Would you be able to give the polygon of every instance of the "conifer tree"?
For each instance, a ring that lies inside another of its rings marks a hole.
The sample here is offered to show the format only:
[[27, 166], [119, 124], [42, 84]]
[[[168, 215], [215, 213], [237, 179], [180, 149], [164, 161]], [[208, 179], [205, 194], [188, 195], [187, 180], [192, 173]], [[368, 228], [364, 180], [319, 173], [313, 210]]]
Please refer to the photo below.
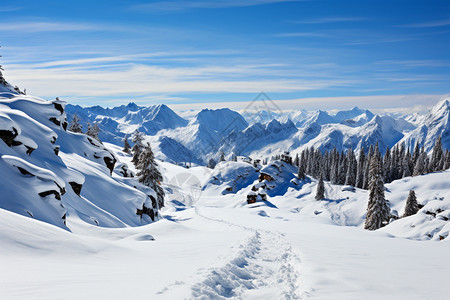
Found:
[[375, 230], [380, 228], [385, 225], [389, 221], [390, 217], [390, 210], [388, 202], [385, 198], [384, 193], [384, 186], [382, 178], [382, 173], [381, 160], [380, 156], [375, 153], [371, 159], [370, 163], [369, 178], [370, 178], [369, 185], [369, 198], [366, 217], [365, 224], [365, 229], [371, 230]]
[[88, 126], [86, 133], [86, 135], [87, 135], [98, 140], [99, 140], [98, 134], [100, 130], [97, 123], [95, 123], [92, 125], [88, 122], [87, 126]]
[[78, 122], [80, 122], [80, 119], [77, 114], [74, 114], [71, 122], [69, 127], [69, 131], [77, 133], [82, 133], [82, 125]]
[[223, 151], [220, 152], [220, 157], [219, 161], [221, 162], [225, 161], [225, 155]]
[[164, 199], [165, 193], [161, 186], [161, 183], [163, 179], [162, 175], [159, 170], [157, 164], [155, 160], [154, 154], [149, 143], [147, 143], [144, 147], [139, 158], [139, 163], [135, 166], [139, 170], [137, 174], [139, 182], [151, 188], [156, 192], [157, 198], [158, 207], [156, 209], [160, 208], [164, 206]]
[[435, 143], [434, 147], [433, 148], [432, 157], [430, 163], [429, 171], [432, 172], [437, 171], [441, 171], [443, 167], [443, 152], [442, 145], [441, 136], [439, 136]]
[[413, 176], [416, 176], [425, 174], [427, 169], [427, 156], [425, 152], [424, 153], [424, 149], [422, 146], [421, 151], [417, 159], [414, 169]]
[[315, 198], [317, 200], [321, 200], [325, 198], [325, 191], [324, 182], [322, 178], [322, 176], [320, 176], [320, 179], [317, 185], [317, 188]]
[[297, 153], [295, 157], [293, 162], [294, 166], [297, 166], [298, 168], [299, 164], [299, 154]]
[[237, 157], [235, 153], [233, 153], [231, 157], [231, 160], [236, 162], [237, 161]]
[[356, 184], [357, 163], [357, 162], [352, 148], [351, 148], [347, 150], [347, 169], [345, 183], [347, 185], [355, 186]]
[[410, 190], [406, 203], [404, 212], [403, 217], [405, 217], [413, 215], [417, 213], [419, 209], [417, 199], [414, 190]]
[[298, 171], [297, 178], [300, 180], [304, 180], [306, 178], [305, 173], [305, 168], [303, 164], [300, 164], [299, 168], [298, 166]]
[[124, 138], [124, 143], [123, 152], [128, 153], [126, 154], [131, 154], [131, 147], [128, 141], [128, 137], [126, 134]]
[[208, 161], [207, 167], [211, 169], [214, 169], [216, 165], [216, 163], [214, 159], [212, 158], [211, 157]]
[[365, 157], [365, 153], [364, 146], [362, 146], [360, 152], [358, 159], [357, 173], [356, 178], [356, 187], [361, 188], [363, 188], [364, 180], [364, 175]]
[[405, 177], [411, 176], [413, 171], [413, 166], [412, 159], [410, 154], [409, 149], [408, 149], [406, 154], [403, 159], [403, 171], [402, 178]]
[[137, 167], [138, 164], [140, 159], [140, 156], [144, 148], [143, 140], [144, 141], [143, 133], [142, 133], [137, 130], [135, 130], [132, 135], [132, 141], [134, 144], [133, 148], [132, 149], [133, 156], [132, 160], [133, 164]]

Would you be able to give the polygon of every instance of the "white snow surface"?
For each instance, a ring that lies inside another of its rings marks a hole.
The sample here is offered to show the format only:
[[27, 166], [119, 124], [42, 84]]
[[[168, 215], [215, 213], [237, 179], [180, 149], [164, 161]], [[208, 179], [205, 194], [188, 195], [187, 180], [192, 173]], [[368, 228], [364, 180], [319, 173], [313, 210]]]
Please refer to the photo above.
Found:
[[[14, 132], [18, 144], [9, 146], [0, 139], [0, 266], [0, 299], [134, 299], [138, 298], [167, 299], [448, 299], [450, 292], [447, 279], [450, 272], [450, 170], [414, 177], [407, 177], [385, 185], [390, 207], [402, 216], [409, 190], [414, 189], [419, 203], [423, 206], [416, 215], [395, 220], [380, 230], [368, 231], [363, 229], [368, 197], [366, 190], [346, 188], [325, 181], [325, 199], [317, 202], [314, 198], [318, 180], [308, 177], [304, 180], [295, 179], [296, 168], [283, 162], [272, 162], [260, 170], [274, 179], [260, 182], [258, 169], [245, 162], [220, 162], [214, 170], [199, 166], [185, 168], [166, 161], [159, 162], [166, 194], [165, 205], [155, 223], [136, 215], [136, 209], [150, 204], [148, 198], [155, 193], [120, 172], [135, 173], [130, 156], [121, 152], [121, 147], [88, 139], [85, 135], [66, 132], [63, 128], [65, 113], [58, 110], [58, 104], [64, 107], [64, 103], [47, 101], [29, 96], [4, 93], [0, 101], [0, 130]], [[337, 122], [319, 125], [316, 121], [292, 134], [299, 139], [315, 144], [315, 133], [328, 132], [322, 138], [346, 140], [335, 131], [340, 128], [357, 131], [361, 130]], [[376, 116], [362, 126], [376, 139], [379, 133], [389, 136], [392, 143], [397, 139], [399, 130], [393, 119]], [[208, 139], [195, 136], [208, 123], [200, 115], [180, 131], [180, 138], [194, 138], [198, 144]], [[268, 199], [248, 205], [246, 199], [252, 188], [258, 191], [265, 189]], [[287, 124], [276, 121], [260, 127], [269, 136]], [[219, 142], [218, 131], [229, 129], [221, 123], [214, 128], [205, 129], [212, 141]], [[119, 160], [111, 174], [104, 158]], [[319, 113], [308, 120], [337, 118]], [[71, 186], [72, 182], [82, 185], [80, 197]], [[231, 130], [230, 134], [244, 129], [245, 121]], [[206, 111], [203, 116], [217, 118], [217, 112]], [[229, 118], [240, 117], [233, 112], [226, 111]], [[55, 191], [43, 197], [38, 193]], [[161, 129], [172, 133], [178, 129]]]
[[[252, 186], [260, 182], [254, 177], [245, 177], [250, 183], [236, 192], [223, 195], [210, 176], [221, 178], [219, 186], [243, 171], [255, 170], [250, 164], [239, 162], [221, 162], [214, 171], [203, 167], [185, 168], [161, 161], [167, 195], [162, 220], [141, 227], [106, 228], [85, 222], [76, 214], [68, 214], [67, 221], [72, 233], [55, 226], [0, 209], [0, 263], [5, 271], [0, 276], [0, 294], [2, 298], [90, 299], [95, 298], [133, 299], [142, 297], [154, 299], [401, 299], [446, 299], [449, 292], [447, 280], [450, 269], [450, 237], [438, 242], [440, 235], [448, 235], [449, 223], [438, 216], [427, 215], [425, 211], [441, 209], [448, 215], [450, 211], [450, 192], [449, 171], [402, 179], [386, 185], [386, 198], [390, 200], [390, 207], [402, 214], [409, 189], [415, 189], [419, 203], [425, 205], [417, 215], [397, 220], [380, 230], [372, 232], [362, 229], [368, 196], [367, 191], [357, 189], [353, 191], [325, 182], [326, 200], [320, 201], [314, 200], [317, 181], [311, 178], [290, 185], [286, 190], [269, 197], [268, 201], [247, 205], [246, 197]], [[277, 163], [272, 173], [277, 179], [270, 185], [283, 187], [295, 177], [286, 163]], [[122, 162], [128, 162], [130, 158], [121, 154], [119, 146], [110, 148]], [[188, 188], [202, 185], [203, 190]]]

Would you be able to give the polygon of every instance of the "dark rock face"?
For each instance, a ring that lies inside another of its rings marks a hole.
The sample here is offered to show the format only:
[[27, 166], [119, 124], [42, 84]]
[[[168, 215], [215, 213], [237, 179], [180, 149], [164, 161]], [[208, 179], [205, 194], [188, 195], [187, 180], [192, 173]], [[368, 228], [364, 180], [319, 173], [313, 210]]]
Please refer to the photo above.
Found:
[[48, 195], [54, 194], [56, 199], [59, 200], [61, 200], [61, 196], [60, 193], [54, 190], [48, 190], [50, 191], [46, 191], [39, 193], [39, 196], [44, 197], [46, 197]]
[[61, 122], [54, 117], [51, 117], [49, 120], [58, 126], [62, 125], [61, 124]]
[[59, 153], [60, 148], [59, 147], [55, 147], [54, 150], [55, 153], [58, 157]]
[[69, 182], [69, 183], [71, 186], [74, 192], [75, 192], [79, 197], [81, 192], [82, 186], [83, 185], [75, 182], [74, 182]]
[[5, 130], [0, 130], [0, 137], [9, 147], [13, 146], [14, 142], [15, 142], [14, 140], [18, 135], [17, 129], [13, 128], [13, 131]]
[[117, 161], [116, 158], [111, 159], [110, 157], [104, 157], [104, 161], [107, 167], [110, 171], [111, 175], [114, 169], [114, 167]]
[[65, 132], [67, 129], [68, 124], [66, 121], [62, 123], [62, 126]]
[[155, 213], [153, 209], [154, 208], [147, 208], [144, 204], [142, 208], [143, 209], [139, 209], [138, 207], [136, 214], [141, 216], [141, 219], [143, 214], [147, 214], [151, 219], [153, 222], [155, 217]]
[[26, 154], [31, 155], [31, 154], [35, 149], [29, 146], [25, 146], [27, 145], [24, 146], [27, 148]]
[[19, 167], [17, 167], [21, 174], [26, 175], [34, 176], [33, 174], [23, 168]]
[[53, 104], [55, 108], [56, 109], [62, 114], [64, 113], [64, 109], [62, 105], [58, 103], [54, 102], [53, 103]]

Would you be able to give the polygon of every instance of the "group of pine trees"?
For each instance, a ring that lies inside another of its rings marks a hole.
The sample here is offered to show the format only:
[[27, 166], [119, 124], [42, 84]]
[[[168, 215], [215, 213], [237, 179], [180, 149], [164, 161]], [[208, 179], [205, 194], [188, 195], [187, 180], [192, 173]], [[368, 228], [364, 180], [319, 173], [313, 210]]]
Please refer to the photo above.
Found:
[[425, 152], [424, 147], [420, 147], [417, 143], [412, 154], [407, 148], [406, 152], [404, 145], [396, 146], [392, 149], [387, 148], [383, 157], [381, 155], [378, 146], [370, 146], [368, 153], [362, 147], [358, 159], [352, 149], [340, 152], [335, 149], [323, 153], [318, 149], [310, 148], [304, 150], [296, 156], [293, 163], [298, 167], [298, 179], [304, 179], [306, 174], [316, 178], [323, 177], [324, 180], [329, 181], [334, 184], [349, 185], [364, 189], [369, 189], [370, 167], [370, 162], [375, 155], [380, 157], [380, 171], [384, 182], [388, 183], [404, 177], [421, 175], [450, 168], [450, 154], [448, 150], [443, 151], [442, 146], [441, 137], [439, 137], [434, 146], [431, 158]]
[[[371, 146], [367, 155], [362, 148], [360, 155], [357, 159], [352, 149], [340, 153], [336, 150], [322, 154], [320, 150], [306, 149], [294, 159], [294, 164], [298, 166], [298, 179], [305, 180], [305, 173], [319, 179], [316, 191], [315, 199], [320, 200], [325, 197], [324, 178], [335, 184], [345, 184], [369, 190], [369, 197], [364, 228], [370, 230], [376, 230], [389, 223], [392, 217], [388, 201], [384, 194], [384, 183], [405, 177], [425, 174], [430, 172], [446, 170], [450, 167], [450, 158], [448, 149], [444, 154], [442, 147], [441, 137], [439, 137], [434, 146], [431, 159], [426, 155], [423, 147], [416, 146], [411, 156], [409, 150], [405, 151], [404, 146], [397, 146], [392, 149], [387, 148], [384, 157], [379, 153], [378, 144], [374, 147]], [[414, 190], [411, 190], [407, 199], [403, 217], [410, 216], [418, 212], [419, 208]]]
[[[69, 131], [77, 133], [82, 133], [82, 129], [83, 127], [80, 123], [81, 119], [79, 118], [77, 114], [74, 114], [71, 122], [69, 126]], [[99, 140], [98, 133], [99, 135], [100, 130], [97, 123], [94, 123], [93, 125], [89, 122], [88, 121], [87, 128], [85, 134], [98, 140]]]

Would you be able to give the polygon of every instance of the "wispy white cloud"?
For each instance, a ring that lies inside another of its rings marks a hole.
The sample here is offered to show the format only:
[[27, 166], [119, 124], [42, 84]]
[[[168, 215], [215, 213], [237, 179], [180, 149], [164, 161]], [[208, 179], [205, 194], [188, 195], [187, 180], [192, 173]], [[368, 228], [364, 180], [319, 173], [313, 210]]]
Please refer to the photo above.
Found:
[[280, 37], [316, 37], [325, 38], [330, 37], [330, 35], [322, 33], [314, 32], [292, 32], [290, 33], [283, 33], [275, 34], [275, 36]]
[[327, 18], [322, 18], [308, 19], [302, 20], [292, 21], [293, 23], [302, 24], [324, 24], [331, 23], [346, 22], [350, 22], [365, 21], [369, 19], [362, 17], [325, 17]]
[[[444, 97], [448, 97], [448, 95], [432, 94], [412, 94], [410, 95], [390, 95], [368, 96], [331, 97], [316, 97], [288, 99], [278, 99], [271, 97], [280, 108], [284, 110], [299, 109], [314, 110], [318, 109], [329, 110], [334, 110], [337, 106], [341, 110], [357, 106], [369, 109], [375, 112], [380, 113], [391, 111], [411, 113], [411, 108], [414, 107], [414, 111], [426, 112], [427, 109], [433, 106]], [[219, 108], [228, 107], [232, 109], [238, 110], [246, 108], [253, 101], [235, 101], [237, 102], [217, 103], [200, 103], [178, 104], [171, 104], [170, 107], [178, 111], [193, 110], [206, 108]]]
[[380, 65], [397, 66], [398, 66], [406, 68], [427, 67], [446, 67], [450, 66], [450, 61], [442, 60], [382, 60], [384, 61], [379, 61], [374, 64]]
[[447, 20], [436, 20], [428, 22], [418, 23], [411, 24], [401, 25], [401, 27], [416, 28], [427, 28], [436, 27], [449, 26], [450, 24], [450, 19], [445, 19]]
[[0, 23], [0, 31], [6, 32], [16, 31], [33, 33], [40, 32], [55, 32], [78, 31], [123, 31], [129, 29], [122, 26], [102, 25], [99, 24], [81, 23], [55, 22], [39, 21], [33, 22], [4, 22]]
[[148, 11], [173, 12], [188, 10], [191, 9], [208, 9], [221, 8], [240, 7], [244, 7], [261, 5], [277, 3], [288, 2], [292, 2], [305, 1], [303, 0], [202, 0], [195, 0], [191, 1], [160, 1], [152, 2], [130, 6], [132, 10]]
[[0, 7], [0, 13], [7, 12], [11, 12], [21, 10], [21, 8], [16, 6], [2, 6], [4, 7]]

